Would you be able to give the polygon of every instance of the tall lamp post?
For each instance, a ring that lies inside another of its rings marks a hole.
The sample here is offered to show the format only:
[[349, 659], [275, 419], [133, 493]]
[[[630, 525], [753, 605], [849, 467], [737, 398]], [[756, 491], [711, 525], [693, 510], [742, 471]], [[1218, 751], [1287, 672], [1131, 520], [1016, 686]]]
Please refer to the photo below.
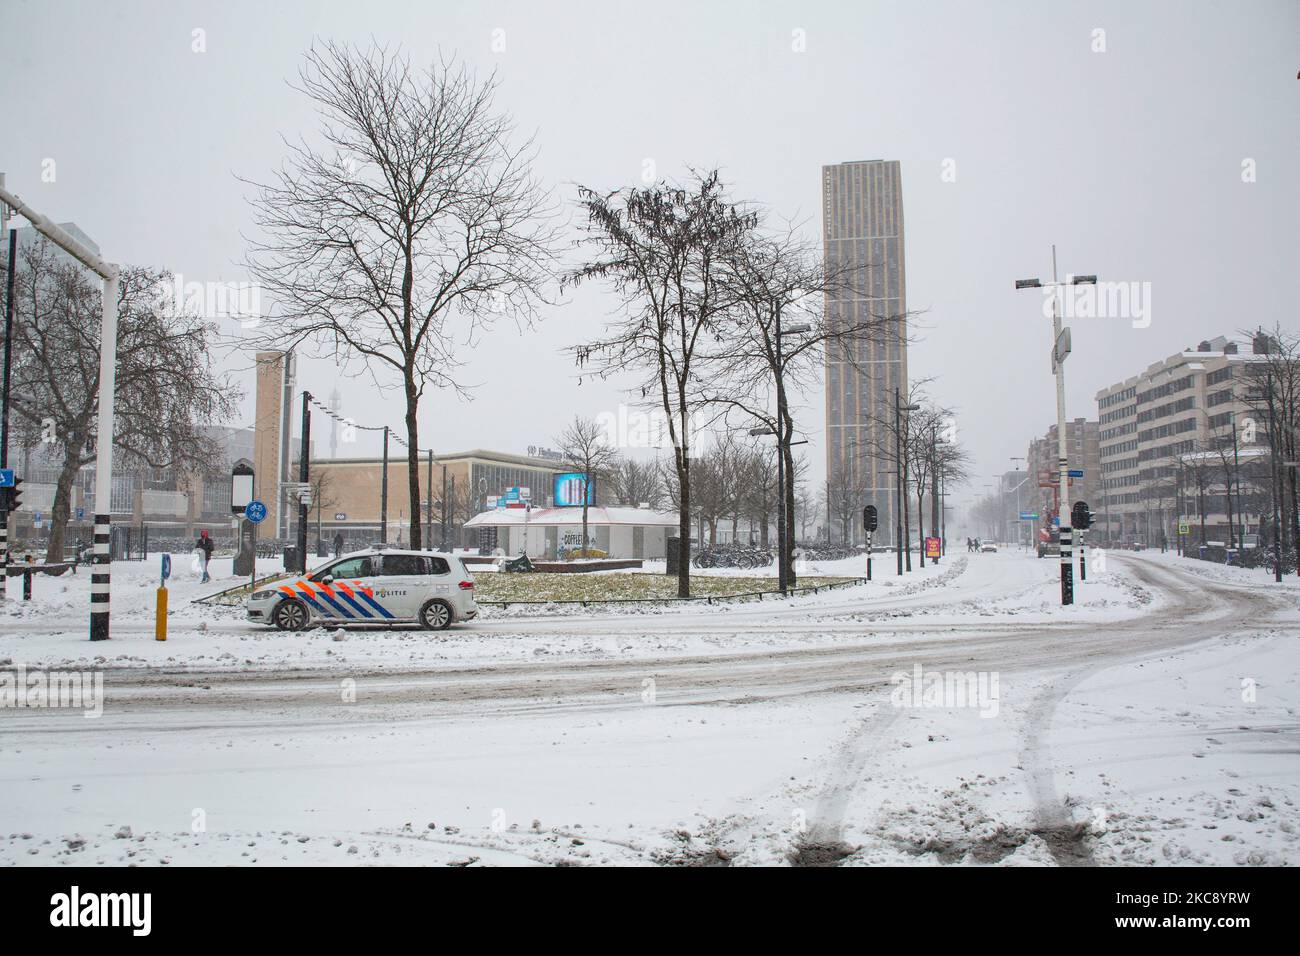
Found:
[[103, 259], [51, 221], [5, 189], [0, 176], [0, 203], [27, 219], [35, 229], [102, 278], [101, 322], [97, 411], [95, 497], [93, 567], [90, 586], [90, 641], [108, 640], [110, 636], [111, 549], [110, 543], [117, 329], [120, 266]]
[[947, 462], [943, 451], [944, 447], [952, 443], [935, 433], [933, 438], [934, 460], [932, 470], [932, 507], [936, 507], [934, 514], [937, 515], [937, 527], [932, 528], [932, 535], [938, 537], [940, 542], [940, 556], [946, 556], [946, 525], [944, 513], [944, 502], [946, 470]]
[[802, 334], [811, 331], [811, 325], [803, 323], [782, 326], [782, 310], [780, 302], [774, 302], [774, 328], [776, 423], [775, 436], [777, 440], [779, 495], [778, 519], [780, 523], [778, 545], [781, 549], [778, 570], [781, 590], [784, 594], [791, 582], [792, 522], [787, 495], [787, 482], [793, 483], [793, 474], [787, 474], [784, 461], [791, 445], [793, 426], [786, 404], [784, 384], [784, 360], [782, 345], [784, 336]]
[[1063, 364], [1070, 351], [1070, 336], [1068, 328], [1063, 330], [1059, 305], [1060, 288], [1069, 285], [1096, 284], [1097, 277], [1093, 275], [1071, 277], [1065, 282], [1058, 281], [1057, 272], [1056, 247], [1052, 245], [1052, 282], [1045, 283], [1038, 279], [1015, 280], [1016, 290], [1050, 288], [1052, 292], [1052, 311], [1054, 342], [1052, 353], [1052, 367], [1056, 382], [1057, 422], [1058, 426], [1058, 471], [1059, 493], [1061, 602], [1063, 606], [1073, 604], [1072, 530], [1070, 524], [1068, 458], [1068, 447], [1066, 431], [1065, 398]]
[[[780, 433], [767, 426], [751, 428], [748, 433], [752, 436], [774, 435], [777, 439], [777, 466], [779, 491], [777, 505], [778, 532], [777, 536], [778, 558], [778, 587], [782, 594], [786, 593], [790, 585], [788, 570], [788, 560], [791, 550], [787, 532], [785, 487], [786, 473]], [[796, 444], [806, 444], [806, 441], [788, 443], [789, 447]]]
[[[895, 418], [895, 468], [897, 485], [896, 492], [896, 531], [895, 546], [897, 554], [897, 573], [900, 577], [903, 573], [903, 520], [904, 498], [904, 444], [902, 438], [902, 413], [919, 410], [920, 406], [915, 404], [901, 405], [901, 396], [899, 387], [895, 386], [894, 392]], [[910, 552], [908, 565], [910, 570]], [[910, 551], [910, 541], [907, 545]]]

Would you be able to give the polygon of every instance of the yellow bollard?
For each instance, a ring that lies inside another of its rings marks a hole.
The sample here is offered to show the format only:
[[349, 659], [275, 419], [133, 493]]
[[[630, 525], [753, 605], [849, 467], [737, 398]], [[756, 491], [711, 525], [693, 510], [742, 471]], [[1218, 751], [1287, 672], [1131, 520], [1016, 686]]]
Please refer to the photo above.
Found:
[[165, 641], [167, 634], [167, 612], [168, 594], [166, 586], [162, 586], [156, 591], [157, 597], [155, 631], [155, 637], [157, 641]]

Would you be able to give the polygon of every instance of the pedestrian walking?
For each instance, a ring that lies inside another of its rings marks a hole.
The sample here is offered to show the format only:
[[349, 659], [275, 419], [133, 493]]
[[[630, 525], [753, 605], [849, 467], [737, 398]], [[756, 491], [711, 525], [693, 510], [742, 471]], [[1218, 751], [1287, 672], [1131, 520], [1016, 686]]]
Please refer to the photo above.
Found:
[[214, 548], [214, 544], [207, 530], [202, 530], [195, 549], [199, 553], [202, 573], [201, 583], [209, 583], [211, 579], [209, 573], [209, 564]]

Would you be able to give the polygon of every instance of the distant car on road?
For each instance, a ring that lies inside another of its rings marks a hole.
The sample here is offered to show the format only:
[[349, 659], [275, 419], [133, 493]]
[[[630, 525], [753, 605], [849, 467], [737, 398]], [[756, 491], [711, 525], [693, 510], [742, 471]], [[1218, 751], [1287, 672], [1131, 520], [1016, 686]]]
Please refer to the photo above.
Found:
[[997, 553], [997, 544], [990, 542], [982, 542], [979, 549], [981, 553]]
[[474, 582], [460, 558], [454, 554], [413, 551], [373, 549], [344, 555], [307, 576], [285, 578], [257, 589], [246, 602], [247, 620], [297, 632], [326, 623], [333, 625], [364, 624], [417, 624], [429, 630], [442, 630], [454, 623], [471, 620], [479, 613], [473, 594]]

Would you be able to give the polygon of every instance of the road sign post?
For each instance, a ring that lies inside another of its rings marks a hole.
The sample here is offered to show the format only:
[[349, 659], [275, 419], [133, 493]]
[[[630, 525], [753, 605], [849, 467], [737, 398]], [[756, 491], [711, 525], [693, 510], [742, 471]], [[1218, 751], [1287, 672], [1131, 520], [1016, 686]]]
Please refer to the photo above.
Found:
[[[243, 518], [254, 531], [254, 539], [256, 526], [267, 517], [268, 510], [265, 504], [259, 500], [254, 499], [248, 502], [244, 510]], [[256, 558], [256, 553], [254, 548], [250, 563], [250, 598], [252, 593], [256, 578], [255, 566]]]
[[171, 555], [164, 553], [161, 557], [160, 584], [156, 594], [155, 637], [156, 641], [165, 641], [167, 633], [168, 594], [166, 583], [171, 573]]

